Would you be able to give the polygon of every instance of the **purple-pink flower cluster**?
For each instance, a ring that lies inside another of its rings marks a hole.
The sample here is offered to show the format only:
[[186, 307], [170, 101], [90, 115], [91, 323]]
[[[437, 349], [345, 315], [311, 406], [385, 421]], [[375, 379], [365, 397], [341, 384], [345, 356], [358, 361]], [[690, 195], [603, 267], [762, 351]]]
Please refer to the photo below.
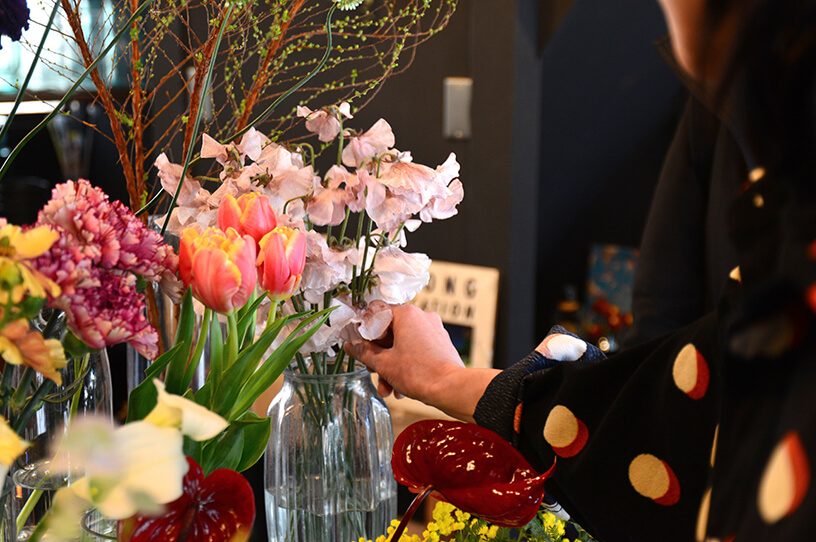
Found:
[[107, 345], [128, 342], [140, 353], [151, 359], [158, 354], [158, 335], [144, 316], [144, 296], [136, 288], [138, 275], [152, 281], [170, 279], [177, 272], [178, 258], [172, 248], [164, 243], [158, 233], [148, 228], [120, 201], [111, 202], [106, 194], [85, 180], [65, 182], [54, 188], [51, 201], [40, 211], [36, 225], [49, 225], [61, 235], [50, 250], [33, 262], [37, 269], [60, 285], [63, 294], [48, 301], [49, 306], [64, 310], [69, 328], [92, 348], [102, 348]]

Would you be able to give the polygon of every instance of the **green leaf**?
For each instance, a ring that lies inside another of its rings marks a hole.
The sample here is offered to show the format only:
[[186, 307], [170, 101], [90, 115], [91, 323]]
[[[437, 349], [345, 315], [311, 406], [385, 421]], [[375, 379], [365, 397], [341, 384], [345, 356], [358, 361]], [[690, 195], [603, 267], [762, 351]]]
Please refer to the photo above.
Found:
[[224, 370], [217, 384], [218, 391], [213, 398], [213, 410], [222, 416], [229, 412], [239, 392], [248, 378], [250, 378], [259, 364], [262, 357], [274, 340], [277, 335], [289, 319], [284, 318], [267, 328], [254, 344], [240, 353], [234, 363]]
[[209, 379], [220, 379], [223, 371], [222, 363], [224, 354], [224, 343], [221, 325], [217, 316], [214, 316], [210, 323], [209, 337], [210, 345], [209, 353], [210, 359], [209, 367], [210, 373]]
[[156, 387], [151, 378], [147, 378], [136, 387], [130, 394], [128, 398], [128, 411], [127, 422], [139, 421], [145, 418], [155, 406], [157, 402], [158, 393]]
[[[247, 337], [250, 337], [250, 342], [254, 336], [254, 326], [257, 320], [257, 308], [266, 297], [265, 293], [250, 303], [248, 303], [238, 311], [238, 321], [237, 325], [238, 331], [238, 336], [243, 340], [239, 344], [242, 349], [248, 346]], [[250, 335], [250, 330], [253, 332]]]
[[[333, 308], [329, 308], [312, 315], [302, 321], [299, 325], [252, 376], [252, 378], [244, 380], [245, 384], [242, 388], [230, 411], [228, 419], [234, 419], [249, 409], [261, 394], [270, 387], [303, 345], [327, 320]], [[297, 334], [311, 324], [309, 328], [300, 335]]]
[[156, 376], [176, 357], [184, 357], [185, 355], [182, 348], [184, 344], [180, 344], [174, 346], [156, 359], [145, 371], [145, 379], [150, 379], [155, 376]]
[[195, 330], [195, 313], [193, 307], [193, 302], [191, 289], [189, 287], [185, 294], [181, 305], [179, 321], [174, 344], [175, 345], [183, 348], [185, 355], [176, 357], [171, 362], [168, 366], [165, 381], [166, 388], [169, 393], [180, 395], [184, 393], [186, 387], [183, 384], [189, 356], [193, 346], [193, 338]]
[[253, 412], [248, 412], [234, 423], [244, 434], [244, 446], [242, 452], [241, 460], [235, 470], [242, 472], [250, 468], [262, 457], [267, 446], [271, 433], [271, 419], [267, 417], [260, 417]]
[[200, 465], [202, 461], [203, 443], [195, 441], [185, 436], [184, 438], [183, 451], [184, 455], [192, 458]]
[[238, 426], [230, 425], [220, 436], [205, 443], [203, 447], [200, 464], [207, 475], [217, 468], [224, 468], [235, 470], [241, 461], [244, 445], [244, 432], [238, 429]]

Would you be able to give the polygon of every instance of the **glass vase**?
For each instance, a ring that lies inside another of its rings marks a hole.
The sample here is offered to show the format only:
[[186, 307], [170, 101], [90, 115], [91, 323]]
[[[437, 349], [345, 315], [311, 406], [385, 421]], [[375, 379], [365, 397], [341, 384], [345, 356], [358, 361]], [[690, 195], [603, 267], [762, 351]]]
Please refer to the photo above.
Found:
[[384, 533], [396, 515], [396, 484], [390, 465], [393, 442], [393, 432], [389, 410], [374, 389], [369, 372], [364, 369], [333, 375], [301, 374], [291, 367], [285, 371], [282, 389], [271, 403], [268, 413], [272, 421], [272, 433], [265, 454], [265, 501], [269, 542], [348, 542], [362, 538], [373, 539]]
[[[21, 436], [32, 444], [12, 465], [13, 490], [10, 500], [11, 510], [15, 518], [21, 515], [26, 519], [19, 527], [18, 540], [25, 540], [47, 511], [55, 492], [83, 474], [78, 466], [70, 466], [70, 457], [66, 457], [68, 468], [52, 469], [51, 459], [66, 428], [75, 418], [88, 415], [103, 416], [112, 421], [113, 412], [111, 372], [107, 351], [103, 349], [68, 359], [65, 368], [61, 369], [62, 383], [44, 396], [42, 406], [33, 412]], [[65, 331], [64, 322], [57, 320], [57, 325], [40, 328], [46, 337], [64, 338]], [[26, 384], [25, 368], [17, 366], [13, 383], [15, 387]], [[39, 373], [35, 373], [30, 384], [37, 390], [44, 384], [45, 378]]]

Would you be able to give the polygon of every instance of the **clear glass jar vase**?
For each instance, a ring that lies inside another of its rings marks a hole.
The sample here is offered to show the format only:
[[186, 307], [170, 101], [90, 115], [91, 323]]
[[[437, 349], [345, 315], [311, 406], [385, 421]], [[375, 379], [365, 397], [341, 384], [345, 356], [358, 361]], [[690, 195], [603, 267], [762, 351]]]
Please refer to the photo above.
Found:
[[271, 403], [267, 414], [271, 417], [272, 432], [265, 454], [265, 501], [269, 542], [348, 542], [362, 538], [373, 539], [384, 533], [396, 515], [396, 484], [391, 468], [393, 430], [389, 411], [377, 394], [368, 371], [364, 369], [333, 375], [303, 374], [291, 367], [285, 371], [282, 389]]

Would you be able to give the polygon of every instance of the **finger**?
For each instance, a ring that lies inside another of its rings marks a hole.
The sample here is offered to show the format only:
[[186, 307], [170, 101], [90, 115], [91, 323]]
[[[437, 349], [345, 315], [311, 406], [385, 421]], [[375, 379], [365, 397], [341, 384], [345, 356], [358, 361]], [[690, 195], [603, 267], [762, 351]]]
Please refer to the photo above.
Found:
[[369, 341], [356, 341], [351, 343], [347, 342], [343, 345], [346, 353], [352, 356], [370, 368], [376, 370], [376, 364], [374, 360], [382, 353], [384, 349]]
[[393, 391], [393, 387], [384, 379], [381, 376], [378, 381], [378, 393], [380, 397], [384, 398], [390, 395]]

